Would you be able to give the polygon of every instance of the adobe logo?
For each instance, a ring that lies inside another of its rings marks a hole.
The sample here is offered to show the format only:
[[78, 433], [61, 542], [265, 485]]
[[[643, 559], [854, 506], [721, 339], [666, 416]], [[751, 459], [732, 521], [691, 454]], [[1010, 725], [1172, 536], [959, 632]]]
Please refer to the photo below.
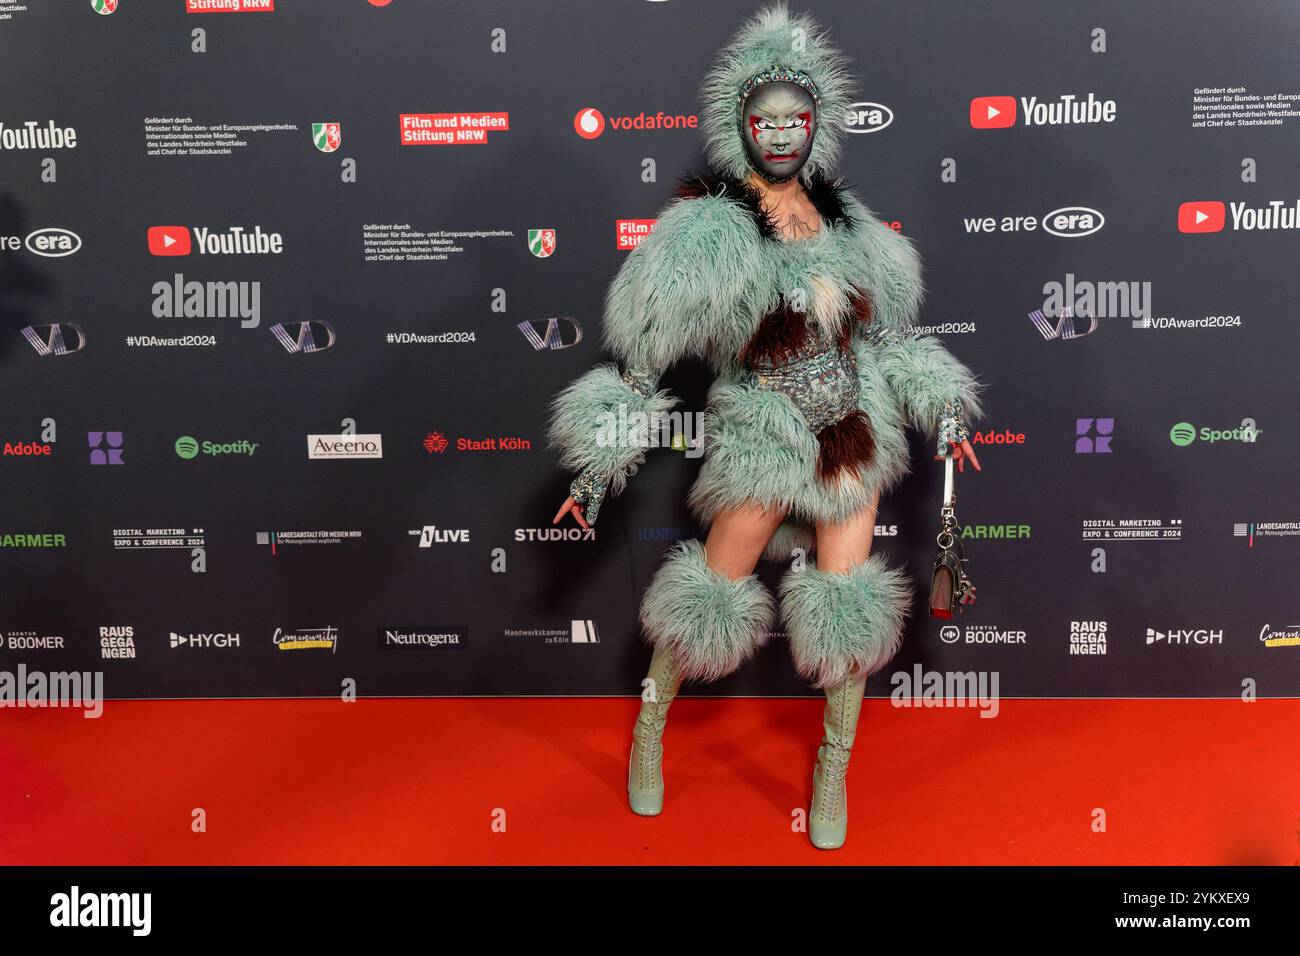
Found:
[[973, 129], [993, 129], [1008, 128], [1015, 125], [1017, 113], [1017, 106], [1015, 98], [1010, 96], [988, 96], [972, 98], [970, 105], [970, 124]]
[[155, 256], [184, 256], [191, 254], [191, 235], [189, 229], [184, 226], [153, 226], [148, 228], [147, 239], [150, 253]]
[[1181, 203], [1178, 210], [1178, 231], [1182, 233], [1206, 233], [1222, 231], [1225, 225], [1225, 203], [1218, 201], [1193, 201]]

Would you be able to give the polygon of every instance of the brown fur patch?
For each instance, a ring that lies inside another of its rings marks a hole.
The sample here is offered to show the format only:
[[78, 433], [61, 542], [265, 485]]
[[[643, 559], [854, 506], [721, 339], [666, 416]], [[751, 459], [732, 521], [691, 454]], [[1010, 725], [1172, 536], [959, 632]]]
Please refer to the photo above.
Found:
[[756, 331], [739, 356], [742, 361], [758, 361], [775, 365], [792, 356], [805, 344], [808, 335], [807, 316], [803, 313], [794, 311], [782, 297], [780, 304], [762, 319]]
[[874, 432], [869, 417], [862, 409], [857, 409], [840, 421], [825, 427], [817, 433], [819, 448], [817, 471], [819, 479], [825, 482], [833, 480], [839, 472], [860, 465], [868, 465], [873, 461], [875, 454]]

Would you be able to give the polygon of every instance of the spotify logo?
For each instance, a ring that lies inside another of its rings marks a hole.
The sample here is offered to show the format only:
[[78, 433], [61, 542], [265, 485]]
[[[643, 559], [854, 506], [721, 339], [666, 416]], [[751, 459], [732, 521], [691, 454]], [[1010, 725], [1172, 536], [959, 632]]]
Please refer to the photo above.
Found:
[[1189, 445], [1195, 440], [1196, 434], [1195, 426], [1186, 422], [1180, 422], [1172, 427], [1170, 434], [1170, 439], [1174, 445], [1182, 447]]
[[201, 442], [190, 436], [181, 436], [176, 441], [174, 446], [177, 456], [185, 460], [191, 460], [202, 454], [213, 457], [233, 455], [238, 456], [252, 456], [260, 444], [244, 440], [225, 442], [216, 442], [205, 440]]

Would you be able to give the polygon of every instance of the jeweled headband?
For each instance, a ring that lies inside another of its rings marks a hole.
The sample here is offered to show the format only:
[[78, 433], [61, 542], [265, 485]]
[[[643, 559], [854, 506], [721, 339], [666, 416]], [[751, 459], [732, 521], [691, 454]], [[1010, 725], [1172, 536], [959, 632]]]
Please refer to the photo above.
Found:
[[758, 86], [772, 82], [789, 82], [797, 84], [806, 89], [813, 99], [819, 110], [821, 106], [820, 96], [815, 83], [809, 75], [801, 71], [775, 64], [750, 77], [741, 87], [737, 100], [742, 106], [745, 100]]

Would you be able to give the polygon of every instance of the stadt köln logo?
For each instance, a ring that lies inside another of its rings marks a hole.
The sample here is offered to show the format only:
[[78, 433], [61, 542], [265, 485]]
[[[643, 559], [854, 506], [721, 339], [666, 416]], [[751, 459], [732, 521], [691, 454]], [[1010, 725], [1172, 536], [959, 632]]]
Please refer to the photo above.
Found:
[[528, 229], [528, 243], [531, 254], [539, 258], [548, 258], [555, 252], [557, 244], [557, 230], [553, 228]]
[[335, 122], [319, 122], [312, 124], [312, 136], [315, 147], [322, 152], [329, 153], [336, 151], [341, 143], [341, 123]]

